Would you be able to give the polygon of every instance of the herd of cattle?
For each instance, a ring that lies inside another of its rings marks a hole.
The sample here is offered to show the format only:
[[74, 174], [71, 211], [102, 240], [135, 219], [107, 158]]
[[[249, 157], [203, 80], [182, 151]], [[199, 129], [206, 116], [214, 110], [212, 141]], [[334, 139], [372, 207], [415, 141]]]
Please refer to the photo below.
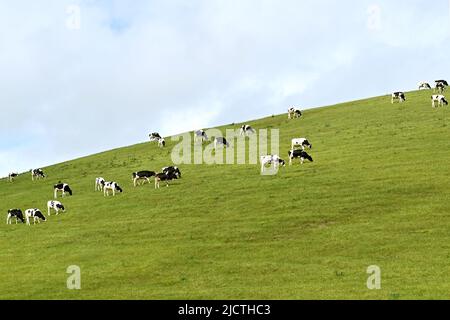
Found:
[[[436, 106], [441, 107], [448, 104], [446, 97], [442, 94], [448, 86], [448, 82], [445, 80], [435, 80], [435, 86], [434, 91], [438, 93], [431, 96], [432, 107], [435, 108]], [[404, 92], [394, 92], [391, 97], [391, 101], [392, 105], [395, 101], [399, 101], [401, 103], [406, 101], [406, 96]], [[420, 82], [418, 86], [420, 90], [430, 90], [432, 89], [431, 85], [427, 82]]]
[[[169, 186], [168, 182], [177, 179], [181, 179], [181, 172], [179, 168], [174, 166], [163, 167], [160, 173], [152, 171], [140, 171], [132, 173], [132, 179], [134, 187], [144, 184], [146, 181], [150, 184], [150, 179], [154, 178], [155, 189], [160, 187], [160, 182], [164, 181], [167, 187]], [[14, 218], [16, 223], [21, 222], [30, 225], [32, 219], [34, 223], [48, 220], [42, 212], [42, 211], [36, 208], [24, 210], [24, 212], [20, 209], [12, 209], [8, 210], [6, 223], [11, 224]], [[306, 148], [312, 149], [312, 145], [307, 138], [294, 138], [291, 142], [291, 147], [288, 153], [289, 161], [289, 165], [292, 165], [294, 159], [299, 159], [301, 164], [306, 160], [313, 162], [313, 158], [306, 152]], [[114, 195], [124, 191], [116, 181], [107, 181], [101, 177], [95, 178], [95, 191], [101, 191], [105, 196]], [[448, 105], [448, 102], [442, 94], [448, 86], [448, 82], [444, 80], [436, 80], [435, 90], [440, 94], [431, 95], [432, 107]], [[262, 174], [266, 170], [268, 165], [273, 165], [275, 169], [281, 166], [285, 166], [286, 162], [278, 155], [262, 155], [260, 159]], [[63, 198], [67, 194], [72, 195], [72, 190], [68, 184], [60, 182], [54, 185], [54, 199], [57, 199], [59, 192]], [[47, 213], [49, 217], [52, 210], [58, 215], [60, 211], [65, 213], [66, 209], [61, 202], [54, 200], [47, 201]], [[150, 140], [158, 143], [159, 147], [164, 148], [166, 144], [164, 138], [159, 134], [155, 132], [149, 135]], [[256, 130], [249, 125], [243, 125], [239, 132], [240, 136], [246, 137], [256, 133]], [[231, 145], [224, 137], [214, 137], [214, 148], [222, 147], [227, 148]], [[288, 119], [291, 120], [302, 117], [302, 111], [294, 107], [288, 108]], [[42, 169], [35, 169], [30, 171], [31, 173], [32, 181], [47, 178]], [[406, 96], [404, 92], [394, 92], [391, 97], [391, 103], [398, 101], [401, 103], [406, 101]], [[196, 141], [210, 141], [205, 130], [198, 130], [194, 132]], [[419, 90], [431, 90], [432, 88], [428, 82], [419, 82]], [[13, 182], [20, 174], [11, 172], [8, 176], [8, 181]]]
[[[164, 181], [168, 187], [168, 181], [170, 181], [181, 178], [181, 172], [179, 168], [174, 166], [169, 166], [162, 169], [160, 174], [152, 171], [141, 171], [132, 173], [133, 184], [136, 187], [141, 180], [143, 185], [144, 182], [150, 182], [150, 178], [154, 177], [155, 181], [155, 188], [160, 188], [160, 182]], [[9, 209], [7, 215], [6, 224], [11, 224], [14, 219], [16, 224], [21, 222], [31, 226], [31, 219], [35, 225], [37, 222], [46, 221], [47, 219], [40, 209], [36, 208], [28, 209], [23, 212], [21, 209], [14, 208], [16, 209]], [[95, 179], [95, 191], [102, 191], [105, 196], [109, 196], [111, 192], [114, 197], [116, 192], [120, 193], [124, 191], [116, 181], [106, 181], [104, 178], [100, 177]], [[73, 192], [69, 184], [59, 182], [53, 186], [54, 192], [54, 198], [57, 199], [60, 192], [63, 199], [67, 194], [72, 196]], [[49, 200], [47, 203], [47, 213], [50, 217], [52, 209], [57, 215], [61, 212], [66, 212], [65, 206], [59, 201], [53, 200]], [[29, 171], [31, 172], [32, 181], [43, 179], [47, 178], [42, 169], [34, 169]], [[15, 173], [8, 174], [8, 181], [13, 182], [20, 174]]]

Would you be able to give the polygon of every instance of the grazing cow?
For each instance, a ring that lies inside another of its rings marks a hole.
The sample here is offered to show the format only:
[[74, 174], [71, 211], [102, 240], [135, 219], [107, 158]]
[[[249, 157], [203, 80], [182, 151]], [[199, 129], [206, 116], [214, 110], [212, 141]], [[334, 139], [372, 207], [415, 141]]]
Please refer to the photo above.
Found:
[[419, 85], [419, 90], [427, 90], [431, 89], [431, 85], [429, 83], [425, 82], [420, 82]]
[[313, 160], [311, 156], [306, 152], [303, 150], [290, 150], [288, 154], [289, 154], [289, 160], [290, 158], [289, 164], [292, 165], [292, 162], [294, 158], [299, 158], [301, 162], [302, 165], [306, 159], [307, 160], [311, 162], [313, 162]]
[[301, 146], [302, 150], [306, 150], [304, 149], [307, 148], [311, 149], [312, 147], [312, 146], [309, 141], [305, 138], [294, 138], [296, 139], [292, 139], [292, 150], [296, 149], [294, 148], [300, 146]]
[[104, 178], [100, 177], [99, 177], [95, 179], [95, 191], [103, 191], [103, 188], [105, 184], [106, 180]]
[[65, 212], [65, 208], [63, 204], [61, 202], [57, 201], [55, 201], [51, 200], [47, 202], [48, 214], [49, 217], [51, 213], [51, 210], [54, 210], [57, 216], [59, 213], [59, 211]]
[[[132, 173], [132, 176], [134, 187], [136, 187], [138, 181], [141, 180], [146, 180], [149, 184], [150, 182], [150, 178], [156, 175], [157, 174], [153, 171], [138, 171], [140, 172], [136, 172]], [[145, 184], [145, 181], [144, 182]]]
[[22, 211], [19, 209], [9, 209], [8, 212], [6, 222], [6, 224], [11, 224], [13, 217], [16, 221], [16, 225], [17, 224], [19, 220], [23, 223], [25, 223], [24, 217]]
[[162, 138], [159, 133], [154, 132], [154, 133], [149, 134], [150, 141], [157, 141]]
[[166, 144], [165, 140], [164, 138], [160, 138], [156, 141], [158, 142], [158, 146], [161, 148], [164, 148]]
[[436, 84], [441, 83], [445, 86], [447, 87], [448, 86], [448, 82], [445, 80], [435, 80], [435, 82]]
[[302, 116], [302, 112], [294, 107], [292, 107], [288, 109], [288, 119], [293, 119], [300, 118]]
[[62, 197], [65, 197], [66, 191], [71, 197], [73, 194], [73, 193], [69, 185], [65, 183], [59, 183], [55, 185], [54, 186], [54, 198], [57, 199], [57, 193], [60, 192], [62, 193]]
[[207, 135], [205, 131], [203, 130], [198, 130], [194, 132], [196, 141], [199, 139], [203, 142], [203, 141], [207, 141], [209, 140]]
[[179, 168], [175, 166], [168, 166], [170, 167], [166, 167], [162, 168], [162, 173], [163, 173], [175, 176], [175, 179], [180, 179], [181, 177], [181, 172]]
[[166, 183], [166, 187], [168, 187], [169, 186], [168, 181], [172, 181], [173, 180], [178, 179], [178, 177], [175, 173], [171, 171], [172, 172], [162, 173], [157, 173], [155, 176], [155, 189], [160, 188], [160, 182], [163, 181]]
[[46, 177], [43, 171], [41, 170], [43, 169], [34, 169], [32, 170], [31, 171], [32, 180], [33, 182], [35, 178], [38, 179], [44, 178]]
[[279, 166], [283, 166], [283, 168], [286, 164], [284, 160], [282, 159], [277, 155], [264, 155], [266, 156], [261, 156], [260, 160], [261, 164], [261, 172], [262, 174], [265, 170], [267, 165], [271, 165], [274, 164], [274, 167], [276, 171], [279, 167]]
[[397, 100], [401, 103], [406, 101], [406, 97], [404, 93], [405, 92], [394, 92], [392, 95], [391, 101], [392, 105], [396, 99]]
[[448, 101], [446, 99], [444, 95], [432, 95], [431, 97], [432, 103], [432, 107], [435, 108], [436, 106], [436, 102], [438, 103], [438, 107], [441, 106], [443, 107], [445, 104], [446, 106], [448, 105]]
[[104, 196], [109, 196], [109, 192], [112, 191], [113, 196], [115, 196], [116, 191], [122, 194], [123, 190], [119, 185], [117, 182], [106, 182], [104, 188]]
[[8, 181], [11, 182], [13, 182], [15, 178], [19, 177], [18, 176], [18, 173], [9, 173], [8, 177]]
[[442, 93], [444, 92], [446, 87], [444, 83], [440, 82], [436, 84], [435, 91], [439, 92], [437, 93]]
[[227, 140], [225, 139], [227, 138], [221, 137], [216, 137], [214, 141], [214, 149], [218, 149], [216, 148], [220, 145], [224, 147], [228, 147], [230, 146]]
[[40, 210], [35, 208], [36, 209], [27, 209], [25, 212], [26, 224], [29, 225], [30, 225], [30, 218], [33, 218], [33, 224], [37, 224], [36, 223], [37, 220], [39, 224], [42, 219], [42, 221], [46, 221], [46, 219], [45, 217]]
[[243, 125], [240, 129], [240, 136], [247, 136], [251, 134], [255, 134], [257, 132], [249, 125]]

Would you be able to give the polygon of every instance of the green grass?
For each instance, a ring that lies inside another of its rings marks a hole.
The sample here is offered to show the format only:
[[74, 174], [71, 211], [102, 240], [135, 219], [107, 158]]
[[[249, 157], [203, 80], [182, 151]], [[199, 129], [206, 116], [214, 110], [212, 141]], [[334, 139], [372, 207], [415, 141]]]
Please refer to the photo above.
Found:
[[[288, 121], [286, 114], [250, 122], [256, 128], [280, 128], [281, 154], [286, 157], [291, 138], [307, 136], [312, 142], [314, 163], [283, 168], [277, 176], [260, 176], [258, 165], [180, 165], [183, 178], [157, 191], [150, 184], [133, 189], [130, 172], [143, 169], [156, 170], [171, 164], [170, 151], [174, 144], [167, 138], [168, 146], [163, 150], [150, 143], [139, 144], [44, 168], [48, 176], [47, 180], [32, 182], [28, 172], [13, 183], [0, 181], [1, 213], [15, 207], [25, 209], [35, 207], [45, 210], [46, 202], [52, 198], [52, 185], [60, 180], [71, 184], [75, 195], [62, 200], [69, 211], [36, 226], [0, 224], [0, 298], [7, 299], [316, 299], [447, 299], [450, 291], [450, 154], [450, 112], [448, 108], [431, 109], [430, 91], [409, 93], [407, 103], [391, 105], [387, 96], [305, 111], [303, 119]], [[94, 180], [98, 175], [122, 183], [125, 192], [113, 198], [94, 192]], [[382, 290], [367, 290], [366, 268], [371, 265], [379, 265], [382, 273]], [[70, 265], [81, 266], [81, 290], [68, 290], [66, 268]]]

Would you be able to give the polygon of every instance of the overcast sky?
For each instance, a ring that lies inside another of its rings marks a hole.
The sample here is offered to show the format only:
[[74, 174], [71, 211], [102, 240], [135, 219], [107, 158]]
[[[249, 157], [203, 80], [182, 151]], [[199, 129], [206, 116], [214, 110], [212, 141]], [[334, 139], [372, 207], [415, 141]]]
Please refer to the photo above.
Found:
[[118, 147], [146, 141], [149, 132], [157, 131], [165, 136], [195, 129], [248, 120], [285, 112], [289, 106], [294, 105], [304, 109], [389, 93], [395, 90], [412, 90], [420, 80], [432, 81], [438, 78], [450, 78], [449, 42], [450, 30], [450, 1], [402, 0], [313, 0], [186, 0], [130, 1], [0, 0], [0, 100], [2, 124], [0, 128], [0, 177], [14, 171], [23, 171]]

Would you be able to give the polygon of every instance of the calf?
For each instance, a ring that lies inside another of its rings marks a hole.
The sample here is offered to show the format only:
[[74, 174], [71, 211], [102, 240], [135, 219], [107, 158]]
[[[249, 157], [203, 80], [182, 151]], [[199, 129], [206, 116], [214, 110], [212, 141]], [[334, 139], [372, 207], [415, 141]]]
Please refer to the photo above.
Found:
[[116, 191], [122, 194], [123, 190], [119, 185], [117, 182], [106, 182], [104, 188], [104, 196], [109, 196], [109, 192], [112, 191], [113, 196], [115, 196]]
[[149, 134], [149, 137], [150, 141], [157, 141], [162, 138], [159, 133], [154, 132], [154, 133]]
[[[136, 172], [132, 173], [132, 176], [134, 187], [136, 187], [138, 181], [141, 180], [145, 180], [150, 183], [150, 178], [156, 175], [156, 173], [152, 171], [138, 171], [140, 172]], [[144, 182], [145, 184], [145, 181]]]
[[274, 167], [276, 171], [279, 167], [279, 166], [283, 166], [284, 167], [286, 165], [284, 160], [282, 159], [277, 155], [264, 155], [266, 156], [261, 156], [260, 160], [261, 164], [261, 172], [262, 174], [265, 170], [267, 165], [271, 165], [274, 164]]
[[168, 166], [170, 167], [166, 167], [162, 168], [162, 173], [174, 175], [176, 179], [180, 179], [181, 177], [181, 172], [179, 168], [175, 166]]
[[289, 154], [289, 164], [292, 165], [292, 162], [294, 158], [299, 158], [302, 164], [304, 163], [305, 159], [311, 162], [313, 162], [313, 160], [311, 156], [303, 150], [290, 150], [288, 154]]
[[216, 137], [214, 141], [214, 149], [218, 149], [216, 148], [220, 145], [224, 147], [228, 147], [230, 146], [227, 140], [223, 137]]
[[62, 193], [62, 197], [65, 197], [66, 191], [71, 197], [73, 194], [73, 193], [69, 185], [65, 183], [59, 183], [55, 185], [54, 186], [54, 198], [57, 199], [57, 195], [59, 191], [60, 192]]
[[8, 177], [8, 181], [11, 182], [13, 182], [15, 178], [19, 177], [18, 176], [18, 173], [9, 173]]
[[173, 180], [178, 179], [177, 175], [172, 172], [164, 173], [157, 173], [155, 176], [155, 189], [160, 188], [160, 181], [164, 181], [166, 183], [166, 187], [168, 187], [169, 186], [168, 181], [172, 181]]
[[34, 169], [32, 170], [31, 171], [32, 180], [33, 182], [36, 177], [37, 180], [42, 178], [42, 179], [46, 177], [43, 171], [41, 170], [43, 169]]
[[105, 182], [106, 182], [104, 178], [100, 177], [99, 177], [95, 179], [95, 191], [103, 191], [103, 186], [104, 188]]
[[302, 112], [294, 107], [293, 107], [289, 109], [288, 110], [288, 119], [293, 119], [300, 118], [302, 116]]
[[296, 139], [292, 139], [292, 150], [294, 150], [296, 146], [301, 146], [302, 150], [306, 150], [304, 149], [307, 148], [311, 149], [312, 147], [312, 146], [309, 141], [305, 138], [294, 138]]
[[19, 220], [23, 223], [25, 223], [24, 217], [22, 211], [19, 209], [9, 209], [7, 215], [6, 224], [11, 224], [13, 217], [16, 221], [16, 225], [17, 224]]
[[438, 103], [438, 107], [441, 106], [448, 105], [448, 101], [446, 100], [445, 96], [441, 95], [432, 95], [431, 97], [432, 103], [432, 107], [435, 108], [436, 106], [436, 102]]
[[420, 82], [419, 85], [419, 90], [427, 90], [431, 89], [431, 85], [429, 83], [425, 82]]
[[61, 202], [57, 201], [55, 201], [51, 200], [47, 202], [48, 216], [50, 216], [51, 212], [51, 210], [54, 210], [57, 216], [59, 213], [59, 211], [65, 212], [65, 208], [64, 206]]
[[394, 92], [392, 95], [391, 102], [392, 104], [397, 100], [401, 103], [406, 101], [406, 97], [404, 93], [402, 92]]
[[45, 217], [40, 210], [35, 208], [36, 209], [27, 209], [25, 212], [26, 224], [29, 225], [30, 225], [30, 218], [33, 218], [33, 224], [37, 224], [36, 223], [37, 220], [39, 224], [41, 221], [46, 221], [46, 219]]
[[251, 134], [255, 134], [256, 131], [249, 125], [243, 125], [240, 129], [240, 136], [247, 136]]
[[203, 143], [203, 141], [207, 141], [209, 140], [207, 135], [205, 131], [203, 130], [198, 130], [194, 132], [195, 136], [196, 141], [197, 140], [200, 139]]

